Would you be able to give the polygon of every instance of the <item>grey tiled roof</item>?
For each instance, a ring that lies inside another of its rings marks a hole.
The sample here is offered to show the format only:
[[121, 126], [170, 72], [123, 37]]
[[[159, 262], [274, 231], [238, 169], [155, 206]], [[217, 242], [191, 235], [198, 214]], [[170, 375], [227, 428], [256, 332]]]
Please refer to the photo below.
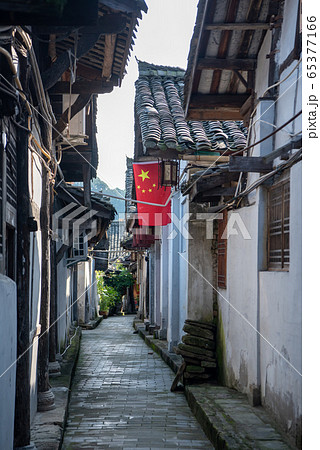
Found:
[[238, 150], [245, 147], [247, 131], [241, 121], [185, 121], [182, 107], [183, 103], [184, 77], [185, 71], [176, 67], [158, 66], [139, 61], [139, 77], [136, 83], [135, 110], [141, 130], [142, 142], [145, 149], [152, 148], [163, 150], [172, 149], [187, 153], [200, 152], [216, 152], [221, 153], [227, 150]]

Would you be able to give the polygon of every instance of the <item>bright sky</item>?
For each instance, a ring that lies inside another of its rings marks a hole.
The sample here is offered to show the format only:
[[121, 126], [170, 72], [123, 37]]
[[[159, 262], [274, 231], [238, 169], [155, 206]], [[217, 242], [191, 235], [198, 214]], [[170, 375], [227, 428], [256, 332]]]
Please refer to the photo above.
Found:
[[132, 157], [134, 145], [134, 84], [138, 76], [138, 70], [135, 56], [140, 60], [162, 65], [177, 66], [186, 69], [190, 42], [194, 28], [198, 0], [146, 0], [149, 9], [147, 14], [143, 13], [143, 17], [139, 25], [136, 39], [127, 69], [127, 74], [124, 78], [121, 88], [114, 88], [114, 92], [98, 96], [98, 115], [97, 119], [99, 159], [98, 176], [112, 188], [124, 188], [125, 182], [126, 156]]

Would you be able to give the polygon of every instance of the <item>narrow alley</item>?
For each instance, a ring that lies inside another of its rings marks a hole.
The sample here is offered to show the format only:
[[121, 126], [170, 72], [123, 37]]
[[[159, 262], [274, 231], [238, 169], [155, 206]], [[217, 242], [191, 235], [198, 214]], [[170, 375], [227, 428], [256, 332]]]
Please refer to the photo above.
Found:
[[80, 353], [72, 388], [67, 425], [62, 448], [67, 449], [90, 448], [157, 449], [161, 448], [184, 449], [208, 449], [213, 448], [189, 408], [183, 392], [170, 393], [170, 389], [174, 376], [171, 370], [144, 342], [134, 331], [132, 326], [133, 316], [118, 316], [102, 321], [97, 329], [83, 332]]

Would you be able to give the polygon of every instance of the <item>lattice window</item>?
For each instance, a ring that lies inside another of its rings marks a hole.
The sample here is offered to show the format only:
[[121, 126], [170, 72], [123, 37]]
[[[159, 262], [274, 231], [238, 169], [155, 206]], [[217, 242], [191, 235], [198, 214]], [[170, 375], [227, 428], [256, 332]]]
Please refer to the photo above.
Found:
[[88, 250], [88, 245], [85, 234], [83, 233], [73, 239], [73, 257], [76, 258], [87, 258]]
[[268, 198], [268, 207], [269, 211], [268, 216], [268, 269], [273, 270], [288, 270], [290, 261], [290, 250], [289, 246], [290, 228], [290, 180], [276, 185], [270, 188]]
[[228, 213], [225, 209], [223, 212], [223, 219], [218, 221], [218, 287], [226, 289], [227, 285], [227, 239], [222, 235], [226, 236], [228, 234], [223, 232], [226, 230], [228, 218]]

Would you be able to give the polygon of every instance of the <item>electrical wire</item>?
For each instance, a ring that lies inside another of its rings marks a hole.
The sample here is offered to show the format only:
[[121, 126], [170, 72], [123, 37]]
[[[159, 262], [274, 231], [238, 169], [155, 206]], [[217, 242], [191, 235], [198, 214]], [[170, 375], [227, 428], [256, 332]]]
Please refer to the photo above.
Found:
[[260, 177], [242, 192], [228, 201], [221, 205], [218, 205], [222, 207], [217, 207], [216, 212], [225, 210], [233, 204], [237, 200], [242, 198], [250, 193], [262, 184], [267, 180], [272, 177], [279, 172], [283, 171], [300, 161], [302, 157], [302, 148], [300, 148], [286, 163], [280, 164], [277, 168], [270, 172]]

